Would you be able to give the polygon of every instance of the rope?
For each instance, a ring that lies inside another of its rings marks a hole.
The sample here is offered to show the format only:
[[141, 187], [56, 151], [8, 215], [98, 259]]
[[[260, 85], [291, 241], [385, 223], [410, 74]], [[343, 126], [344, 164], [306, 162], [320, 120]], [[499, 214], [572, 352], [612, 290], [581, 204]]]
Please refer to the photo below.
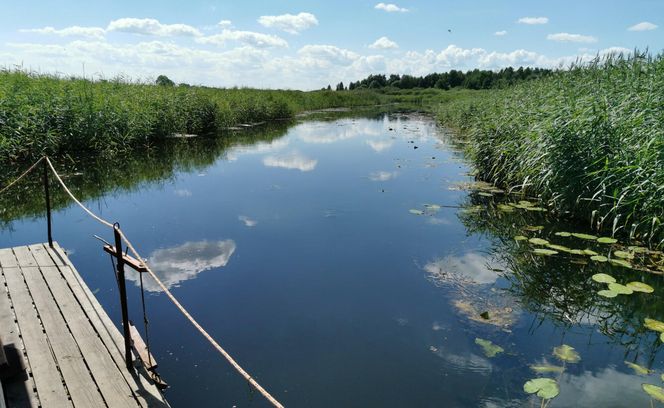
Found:
[[[136, 259], [141, 260], [147, 271], [167, 296], [179, 310], [203, 336], [243, 377], [273, 405], [278, 408], [283, 408], [285, 407], [266, 390], [246, 371], [239, 365], [225, 349], [220, 346], [217, 342], [193, 317], [181, 304], [169, 290], [161, 281], [144, 260], [127, 237], [122, 230], [118, 228], [119, 233]], [[40, 160], [45, 159], [60, 184], [71, 199], [91, 217], [107, 227], [114, 228], [113, 224], [95, 214], [81, 203], [71, 192], [55, 169], [48, 157], [45, 156]], [[30, 170], [36, 166], [37, 162], [28, 170]]]
[[19, 181], [25, 176], [33, 170], [46, 156], [43, 156], [39, 159], [31, 166], [17, 178], [1, 189], [0, 190], [0, 194], [4, 193], [4, 192], [10, 188]]

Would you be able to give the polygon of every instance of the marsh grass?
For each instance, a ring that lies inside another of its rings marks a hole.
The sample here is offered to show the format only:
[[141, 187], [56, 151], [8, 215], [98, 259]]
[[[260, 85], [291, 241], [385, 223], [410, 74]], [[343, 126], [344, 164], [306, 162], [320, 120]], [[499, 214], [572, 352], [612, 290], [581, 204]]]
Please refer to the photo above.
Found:
[[43, 154], [54, 154], [74, 151], [111, 152], [139, 145], [147, 145], [174, 134], [210, 134], [238, 124], [260, 122], [291, 117], [300, 111], [327, 108], [380, 104], [380, 97], [372, 92], [344, 92], [322, 91], [309, 92], [245, 89], [227, 89], [181, 86], [174, 87], [132, 82], [124, 78], [94, 81], [78, 78], [69, 78], [12, 70], [0, 70], [0, 161], [6, 162], [37, 157]]
[[599, 58], [589, 63], [578, 63], [566, 70], [561, 70], [546, 78], [521, 84], [509, 89], [485, 92], [479, 97], [454, 100], [441, 105], [438, 114], [440, 120], [457, 128], [465, 139], [467, 152], [478, 172], [478, 177], [502, 187], [537, 196], [560, 212], [587, 219], [596, 228], [627, 235], [660, 247], [664, 242], [664, 233], [661, 222], [664, 211], [664, 57], [639, 53], [628, 56], [616, 55]]

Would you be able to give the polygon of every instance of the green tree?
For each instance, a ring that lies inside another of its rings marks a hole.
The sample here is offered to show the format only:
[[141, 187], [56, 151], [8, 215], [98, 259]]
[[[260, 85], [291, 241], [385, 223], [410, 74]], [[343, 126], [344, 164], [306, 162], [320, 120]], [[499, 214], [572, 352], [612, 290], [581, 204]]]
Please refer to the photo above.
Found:
[[156, 80], [155, 82], [157, 85], [164, 86], [174, 86], [175, 84], [172, 80], [165, 75], [159, 75]]

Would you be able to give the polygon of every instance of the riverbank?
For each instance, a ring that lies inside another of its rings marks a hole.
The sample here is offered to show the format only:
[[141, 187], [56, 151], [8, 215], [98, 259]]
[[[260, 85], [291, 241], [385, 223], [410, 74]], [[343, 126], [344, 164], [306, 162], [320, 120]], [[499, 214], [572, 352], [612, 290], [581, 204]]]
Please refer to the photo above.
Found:
[[440, 121], [458, 129], [465, 142], [468, 155], [475, 167], [479, 178], [505, 188], [520, 190], [529, 195], [538, 197], [551, 208], [587, 220], [596, 228], [633, 237], [656, 246], [661, 246], [664, 238], [661, 220], [664, 213], [664, 126], [664, 92], [664, 58], [638, 55], [627, 57], [609, 57], [563, 71], [558, 71], [549, 77], [517, 85], [508, 89], [483, 92], [482, 96], [453, 100], [441, 105], [437, 114]]
[[186, 86], [167, 86], [132, 82], [124, 79], [93, 81], [77, 78], [66, 78], [15, 71], [0, 70], [0, 161], [12, 161], [35, 158], [45, 154], [67, 153], [76, 150], [96, 152], [111, 152], [138, 145], [149, 145], [155, 141], [175, 134], [190, 135], [210, 134], [236, 125], [294, 117], [299, 112], [318, 109], [377, 105], [384, 99], [372, 91], [339, 92], [329, 91], [302, 92], [285, 90], [226, 89]]

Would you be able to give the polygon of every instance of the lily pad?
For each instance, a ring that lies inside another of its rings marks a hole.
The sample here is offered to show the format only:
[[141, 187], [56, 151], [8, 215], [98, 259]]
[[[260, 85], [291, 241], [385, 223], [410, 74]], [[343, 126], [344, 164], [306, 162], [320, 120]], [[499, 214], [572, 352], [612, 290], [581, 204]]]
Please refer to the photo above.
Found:
[[525, 241], [529, 239], [525, 236], [522, 235], [518, 235], [513, 238], [517, 241]]
[[616, 282], [616, 280], [613, 276], [603, 273], [597, 273], [592, 276], [591, 279], [596, 282], [601, 283], [607, 283], [607, 284]]
[[642, 384], [642, 388], [649, 396], [658, 401], [663, 402], [664, 402], [664, 388], [650, 384]]
[[[664, 343], [664, 333], [660, 333], [660, 341]], [[664, 378], [663, 376], [663, 380], [664, 382]], [[663, 375], [664, 377], [664, 374]]]
[[619, 295], [618, 294], [618, 293], [611, 290], [601, 290], [596, 293], [599, 295], [608, 298], [613, 298]]
[[596, 241], [598, 237], [597, 237], [593, 235], [581, 233], [572, 233], [571, 235], [575, 237], [580, 239]]
[[568, 345], [564, 344], [554, 348], [552, 354], [562, 361], [570, 363], [576, 363], [581, 360], [580, 356], [573, 347]]
[[610, 259], [609, 262], [614, 265], [621, 266], [627, 268], [632, 268], [632, 267], [631, 263], [625, 260], [621, 259]]
[[523, 208], [528, 211], [540, 212], [544, 212], [548, 211], [544, 208], [540, 207], [530, 207], [531, 206]]
[[564, 372], [565, 368], [561, 366], [550, 365], [546, 364], [541, 364], [543, 365], [532, 365], [530, 366], [531, 370], [532, 370], [539, 373], [559, 373]]
[[559, 393], [559, 389], [558, 385], [555, 380], [548, 378], [536, 378], [528, 381], [524, 384], [523, 388], [526, 393], [531, 394], [536, 393], [537, 396], [544, 399], [551, 399], [556, 397]]
[[477, 194], [481, 196], [488, 197], [493, 197], [493, 194], [492, 194], [488, 192], [478, 192]]
[[597, 242], [603, 244], [613, 244], [618, 242], [618, 240], [610, 237], [599, 237], [598, 239], [597, 237]]
[[568, 232], [556, 232], [554, 235], [562, 237], [570, 237], [572, 234]]
[[604, 256], [600, 255], [595, 255], [597, 256], [592, 256], [590, 259], [597, 262], [607, 262], [608, 260], [608, 258]]
[[558, 252], [554, 250], [539, 248], [537, 248], [532, 251], [535, 255], [548, 256], [554, 255], [558, 254]]
[[590, 249], [584, 249], [583, 252], [586, 255], [591, 256], [595, 256], [599, 255], [598, 253]]
[[504, 204], [500, 204], [497, 206], [500, 211], [507, 212], [514, 212], [514, 207], [507, 205]]
[[479, 338], [475, 338], [475, 343], [482, 347], [484, 354], [489, 358], [493, 357], [500, 353], [504, 352], [503, 348], [491, 342], [491, 341]]
[[651, 373], [651, 370], [638, 364], [626, 361], [624, 363], [629, 367], [634, 370], [635, 373], [639, 375], [647, 375]]
[[654, 292], [654, 288], [649, 285], [646, 284], [641, 282], [633, 281], [635, 282], [630, 282], [625, 285], [630, 288], [635, 292], [650, 293]]
[[628, 252], [618, 250], [620, 251], [615, 251], [614, 250], [613, 255], [619, 258], [626, 259], [633, 259], [634, 257], [634, 255]]
[[633, 289], [624, 285], [615, 282], [613, 283], [609, 283], [608, 288], [612, 291], [616, 292], [616, 293], [625, 295], [629, 295], [633, 293]]
[[411, 209], [408, 211], [412, 214], [417, 215], [423, 215], [424, 213], [423, 211], [415, 209]]
[[529, 242], [535, 245], [546, 245], [550, 243], [547, 240], [539, 238], [532, 238], [528, 240], [530, 241]]
[[648, 253], [649, 251], [649, 249], [644, 247], [634, 246], [629, 246], [628, 248], [631, 252], [636, 253]]
[[644, 324], [646, 328], [663, 333], [664, 333], [664, 322], [661, 322], [657, 320], [649, 318], [645, 318], [644, 320]]
[[524, 230], [533, 232], [540, 231], [544, 229], [544, 226], [526, 226], [525, 225]]
[[424, 207], [429, 210], [433, 211], [437, 211], [441, 209], [441, 206], [436, 204], [424, 204]]
[[536, 205], [533, 203], [528, 201], [522, 200], [517, 203], [521, 206], [526, 207], [530, 207]]
[[557, 250], [560, 251], [567, 252], [571, 251], [571, 249], [565, 246], [554, 244], [547, 244], [546, 246], [551, 249]]

